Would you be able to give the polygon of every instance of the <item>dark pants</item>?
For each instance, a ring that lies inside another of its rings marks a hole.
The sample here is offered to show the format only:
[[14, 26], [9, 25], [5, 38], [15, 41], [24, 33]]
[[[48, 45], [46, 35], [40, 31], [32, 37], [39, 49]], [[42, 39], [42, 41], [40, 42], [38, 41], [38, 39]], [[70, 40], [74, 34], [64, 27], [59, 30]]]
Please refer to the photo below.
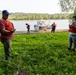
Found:
[[30, 28], [28, 28], [27, 31], [27, 33], [30, 33]]
[[1, 43], [2, 42], [4, 47], [5, 57], [6, 60], [10, 60], [10, 56], [11, 46], [11, 40], [5, 40], [1, 39]]
[[55, 32], [55, 28], [52, 28], [51, 32]]
[[73, 49], [76, 49], [76, 35], [69, 34], [69, 46], [67, 47], [72, 48], [72, 43], [73, 45]]

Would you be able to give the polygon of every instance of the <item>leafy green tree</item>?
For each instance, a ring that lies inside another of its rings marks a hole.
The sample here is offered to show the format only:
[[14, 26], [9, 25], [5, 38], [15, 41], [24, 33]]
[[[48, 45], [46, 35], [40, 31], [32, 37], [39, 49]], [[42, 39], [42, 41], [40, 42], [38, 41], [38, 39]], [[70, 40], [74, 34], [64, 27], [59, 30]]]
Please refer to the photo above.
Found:
[[66, 12], [70, 11], [74, 11], [76, 7], [76, 0], [59, 0], [59, 3], [61, 7], [62, 12], [63, 11], [68, 11]]
[[70, 23], [74, 20], [73, 17], [74, 16], [76, 15], [76, 0], [59, 0], [59, 5], [60, 3], [61, 9], [62, 11], [66, 11], [67, 12], [72, 11], [73, 13], [69, 15], [69, 21]]

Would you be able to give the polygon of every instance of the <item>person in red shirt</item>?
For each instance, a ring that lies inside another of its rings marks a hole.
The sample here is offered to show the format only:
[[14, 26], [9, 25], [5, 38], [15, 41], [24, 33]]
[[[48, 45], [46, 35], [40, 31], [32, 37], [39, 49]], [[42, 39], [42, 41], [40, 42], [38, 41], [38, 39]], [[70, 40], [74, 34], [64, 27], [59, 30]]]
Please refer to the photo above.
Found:
[[51, 25], [52, 29], [51, 32], [55, 32], [56, 26], [55, 22]]
[[26, 22], [27, 28], [27, 33], [30, 33], [30, 25], [27, 23]]
[[76, 16], [73, 16], [73, 17], [75, 20], [70, 26], [69, 24], [69, 33], [70, 31], [69, 38], [69, 43], [68, 50], [71, 50], [72, 46], [73, 43], [74, 45], [72, 50], [75, 51], [76, 50]]
[[9, 12], [7, 10], [3, 10], [2, 13], [2, 19], [0, 19], [0, 31], [1, 35], [0, 39], [1, 37], [1, 42], [2, 42], [4, 46], [5, 58], [6, 60], [10, 60], [11, 58], [10, 54], [11, 48], [11, 39], [12, 39], [14, 35], [12, 34], [14, 33], [16, 29], [14, 29], [13, 23], [7, 20], [9, 15]]

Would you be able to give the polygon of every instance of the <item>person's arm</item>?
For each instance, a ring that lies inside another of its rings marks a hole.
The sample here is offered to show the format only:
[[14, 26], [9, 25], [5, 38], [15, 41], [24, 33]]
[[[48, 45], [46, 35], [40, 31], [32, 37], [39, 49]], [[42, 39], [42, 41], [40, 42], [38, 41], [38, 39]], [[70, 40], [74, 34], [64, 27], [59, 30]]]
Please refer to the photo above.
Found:
[[[14, 29], [14, 26], [13, 26], [13, 29], [9, 31], [5, 29], [5, 25], [2, 22], [0, 22], [0, 32], [6, 35], [8, 35], [14, 33], [16, 29]], [[12, 25], [13, 25], [13, 24]]]
[[56, 25], [55, 23], [55, 27], [56, 29]]
[[10, 34], [10, 31], [5, 30], [5, 26], [0, 20], [0, 32], [4, 34]]
[[1, 29], [1, 33], [8, 35], [14, 33], [15, 31], [15, 29], [14, 29], [10, 31], [3, 29]]
[[74, 22], [71, 24], [69, 24], [69, 28], [75, 28]]
[[71, 28], [72, 27], [69, 23], [69, 28]]
[[11, 31], [13, 34], [16, 30], [14, 27], [13, 22], [12, 25], [13, 29]]
[[74, 22], [73, 22], [71, 26], [72, 27], [76, 29], [76, 26]]

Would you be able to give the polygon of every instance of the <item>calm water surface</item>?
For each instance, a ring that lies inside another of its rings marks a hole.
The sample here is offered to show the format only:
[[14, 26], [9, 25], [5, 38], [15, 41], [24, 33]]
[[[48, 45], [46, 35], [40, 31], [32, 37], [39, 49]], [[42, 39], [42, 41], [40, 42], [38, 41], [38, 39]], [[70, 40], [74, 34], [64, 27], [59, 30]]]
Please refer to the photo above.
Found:
[[[30, 29], [33, 30], [34, 30], [34, 25], [38, 23], [36, 22], [39, 20], [21, 20], [15, 21], [17, 20], [12, 20], [13, 23], [15, 28], [16, 28], [16, 31], [26, 31], [27, 30], [26, 27], [25, 23], [31, 24], [30, 25]], [[57, 28], [55, 29], [68, 29], [69, 21], [68, 19], [64, 19], [66, 20], [63, 19], [61, 20], [42, 20], [46, 23], [44, 24], [48, 24], [51, 25], [54, 21], [57, 25]]]

